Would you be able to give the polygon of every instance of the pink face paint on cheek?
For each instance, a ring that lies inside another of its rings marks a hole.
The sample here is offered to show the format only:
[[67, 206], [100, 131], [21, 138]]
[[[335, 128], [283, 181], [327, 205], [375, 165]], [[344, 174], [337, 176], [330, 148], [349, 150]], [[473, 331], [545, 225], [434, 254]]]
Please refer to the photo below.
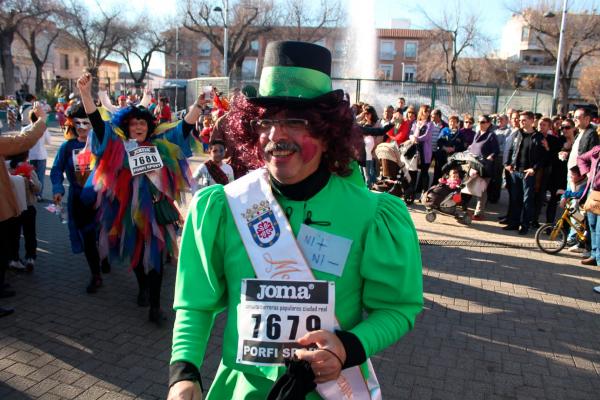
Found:
[[311, 161], [315, 156], [317, 154], [318, 148], [317, 144], [315, 143], [315, 139], [308, 136], [306, 136], [300, 141], [301, 153], [302, 159], [304, 163]]

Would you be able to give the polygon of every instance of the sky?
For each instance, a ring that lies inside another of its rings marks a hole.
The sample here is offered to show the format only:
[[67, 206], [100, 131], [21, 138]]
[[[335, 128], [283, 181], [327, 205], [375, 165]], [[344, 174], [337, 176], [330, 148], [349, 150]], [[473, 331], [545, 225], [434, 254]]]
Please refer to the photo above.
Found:
[[[485, 5], [485, 10], [481, 9], [482, 0], [425, 0], [420, 2], [434, 18], [440, 15], [444, 7], [449, 6], [460, 7], [459, 13], [465, 10], [476, 10], [480, 15], [480, 22], [484, 32], [490, 38], [493, 48], [499, 48], [503, 26], [512, 14], [505, 5], [505, 0], [486, 0]], [[375, 23], [377, 28], [389, 28], [392, 18], [410, 19], [412, 29], [427, 28], [427, 20], [415, 6], [417, 2], [413, 0], [364, 0], [360, 2], [362, 8], [374, 3], [375, 10]], [[102, 8], [109, 9], [113, 6], [125, 11], [130, 16], [136, 16], [145, 11], [148, 15], [159, 15], [165, 18], [176, 18], [175, 0], [130, 0], [126, 2], [114, 0], [102, 0]], [[164, 71], [164, 58], [160, 55], [152, 57], [151, 69]], [[92, 9], [97, 7], [97, 0], [83, 0]], [[219, 5], [220, 0], [214, 0], [215, 5]]]

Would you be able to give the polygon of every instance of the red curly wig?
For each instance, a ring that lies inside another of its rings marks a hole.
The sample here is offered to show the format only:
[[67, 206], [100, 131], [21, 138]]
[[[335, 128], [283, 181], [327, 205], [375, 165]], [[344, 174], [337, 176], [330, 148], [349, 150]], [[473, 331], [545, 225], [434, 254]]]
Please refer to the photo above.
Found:
[[264, 165], [263, 153], [259, 141], [259, 136], [252, 127], [252, 120], [265, 118], [283, 111], [288, 113], [292, 117], [308, 119], [310, 133], [314, 138], [322, 139], [327, 149], [323, 155], [322, 162], [326, 163], [330, 172], [343, 176], [351, 175], [350, 163], [358, 158], [358, 152], [363, 143], [363, 137], [359, 127], [355, 123], [354, 117], [349, 103], [345, 99], [340, 99], [307, 105], [305, 108], [291, 107], [284, 105], [264, 108], [253, 105], [243, 96], [237, 96], [231, 105], [229, 113], [225, 116], [223, 125], [224, 139], [231, 154], [232, 164], [237, 169], [249, 170], [258, 168]]

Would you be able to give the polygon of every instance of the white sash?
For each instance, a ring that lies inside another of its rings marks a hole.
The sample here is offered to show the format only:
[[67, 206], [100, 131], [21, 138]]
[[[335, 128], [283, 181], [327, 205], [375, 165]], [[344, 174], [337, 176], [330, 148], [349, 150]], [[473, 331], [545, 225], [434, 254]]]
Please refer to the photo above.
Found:
[[[225, 186], [225, 193], [237, 227], [258, 279], [311, 281], [316, 280], [297, 243], [285, 214], [273, 196], [266, 169], [260, 168]], [[378, 400], [382, 399], [380, 387], [370, 360], [367, 360], [369, 375], [367, 380], [363, 375], [361, 369], [357, 366], [343, 370], [337, 381], [318, 384], [317, 391], [324, 399], [331, 400], [367, 399]]]

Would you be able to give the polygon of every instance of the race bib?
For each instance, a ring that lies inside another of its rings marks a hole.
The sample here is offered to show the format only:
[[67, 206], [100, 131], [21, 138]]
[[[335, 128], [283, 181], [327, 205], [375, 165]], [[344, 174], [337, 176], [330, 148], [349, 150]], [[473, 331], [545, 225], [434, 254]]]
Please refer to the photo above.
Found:
[[321, 329], [333, 331], [335, 326], [334, 306], [335, 290], [335, 282], [321, 281], [282, 281], [251, 279], [244, 279], [242, 283], [241, 300], [238, 312], [238, 332], [239, 336], [237, 358], [238, 363], [253, 365], [284, 365], [284, 359], [292, 356], [296, 350], [304, 347], [295, 341], [309, 332]]
[[159, 153], [158, 152], [156, 146], [140, 146], [126, 151], [127, 152], [130, 170], [133, 176], [150, 172], [156, 170], [163, 168], [163, 163]]

